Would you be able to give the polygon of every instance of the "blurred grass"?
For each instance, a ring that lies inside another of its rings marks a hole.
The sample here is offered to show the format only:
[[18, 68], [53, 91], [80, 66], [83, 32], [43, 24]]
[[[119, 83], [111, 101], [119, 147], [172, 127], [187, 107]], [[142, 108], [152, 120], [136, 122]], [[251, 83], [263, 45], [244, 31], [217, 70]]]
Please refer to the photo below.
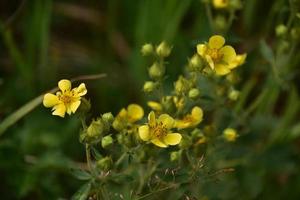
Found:
[[[170, 59], [170, 64], [167, 70], [171, 73], [166, 82], [171, 85], [180, 72], [188, 56], [192, 56], [196, 42], [205, 41], [212, 33], [203, 6], [199, 0], [147, 0], [143, 1], [133, 0], [88, 1], [90, 2], [70, 1], [33, 0], [22, 4], [18, 1], [1, 1], [0, 6], [0, 29], [1, 33], [0, 48], [0, 122], [20, 107], [47, 89], [56, 85], [58, 80], [84, 74], [107, 73], [109, 78], [104, 81], [88, 82], [89, 93], [94, 109], [94, 115], [109, 111], [116, 113], [120, 108], [132, 102], [142, 103], [144, 98], [140, 94], [143, 82], [147, 79], [146, 66], [148, 62], [140, 54], [140, 46], [147, 42], [159, 43], [163, 39], [174, 46], [174, 53]], [[212, 181], [199, 192], [213, 199], [299, 199], [300, 195], [298, 190], [300, 186], [299, 157], [300, 152], [299, 97], [299, 56], [294, 53], [299, 45], [291, 48], [291, 58], [281, 58], [274, 50], [274, 26], [288, 20], [289, 2], [284, 0], [261, 1], [257, 0], [246, 0], [242, 11], [238, 12], [226, 39], [232, 41], [239, 53], [248, 52], [247, 64], [237, 71], [243, 76], [240, 85], [241, 94], [233, 113], [228, 114], [238, 126], [245, 127], [244, 133], [233, 147], [219, 156], [228, 158], [228, 162], [235, 163], [236, 172], [217, 184]], [[7, 130], [9, 134], [0, 137], [0, 191], [2, 199], [54, 199], [60, 197], [68, 199], [77, 189], [80, 183], [71, 177], [68, 168], [84, 160], [83, 151], [78, 148], [77, 134], [78, 128], [77, 120], [70, 118], [62, 121], [49, 116], [49, 110], [39, 108]], [[17, 14], [12, 20], [6, 23], [16, 10]], [[31, 162], [36, 159], [42, 160], [39, 165]], [[219, 163], [216, 158], [216, 164], [223, 166], [229, 163]]]

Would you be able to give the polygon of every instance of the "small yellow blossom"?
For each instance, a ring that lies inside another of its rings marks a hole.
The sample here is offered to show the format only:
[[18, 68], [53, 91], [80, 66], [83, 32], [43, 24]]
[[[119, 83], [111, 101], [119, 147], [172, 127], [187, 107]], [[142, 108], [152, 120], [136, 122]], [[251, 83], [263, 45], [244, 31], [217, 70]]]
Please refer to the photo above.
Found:
[[175, 124], [176, 128], [180, 129], [191, 128], [189, 127], [194, 127], [200, 123], [202, 121], [203, 117], [203, 112], [201, 108], [197, 106], [195, 106], [192, 110], [191, 114], [186, 115], [183, 119], [179, 120], [177, 120]]
[[157, 112], [161, 112], [162, 110], [162, 105], [160, 103], [153, 101], [148, 101], [147, 104], [151, 109]]
[[229, 65], [230, 70], [231, 70], [239, 66], [244, 64], [246, 59], [247, 55], [245, 52], [244, 54], [240, 54], [236, 55], [235, 60], [234, 58], [233, 63], [232, 61]]
[[84, 83], [81, 83], [78, 87], [71, 89], [71, 82], [68, 80], [64, 79], [60, 81], [59, 80], [58, 85], [60, 91], [57, 92], [56, 95], [49, 93], [48, 93], [44, 95], [43, 104], [46, 108], [52, 107], [53, 112], [52, 114], [57, 116], [64, 117], [66, 112], [70, 115], [71, 113], [75, 113], [81, 103], [81, 97], [85, 95], [87, 92], [86, 87]]
[[238, 136], [238, 135], [235, 129], [231, 128], [227, 128], [223, 131], [223, 135], [226, 141], [227, 140], [229, 142], [234, 142]]
[[127, 127], [127, 125], [131, 125], [135, 123], [137, 121], [143, 118], [144, 114], [144, 111], [142, 107], [136, 104], [131, 104], [126, 108], [128, 109], [123, 108], [118, 114], [115, 119], [113, 123], [113, 127], [117, 130], [119, 130], [119, 131]]
[[234, 62], [236, 57], [236, 53], [233, 47], [228, 45], [223, 46], [225, 45], [225, 40], [222, 36], [218, 35], [213, 35], [215, 36], [210, 37], [208, 44], [198, 44], [197, 47], [197, 53], [206, 60], [206, 61], [209, 65], [210, 68], [215, 71], [217, 75], [225, 75], [231, 72], [230, 66], [233, 66], [233, 62]]
[[140, 126], [139, 129], [139, 134], [140, 138], [144, 141], [148, 141], [152, 142], [156, 146], [164, 148], [168, 146], [169, 145], [175, 145], [179, 144], [182, 138], [181, 134], [177, 133], [172, 133], [170, 129], [174, 128], [174, 119], [170, 116], [167, 114], [163, 114], [158, 117], [158, 119], [156, 119], [155, 114], [152, 110], [148, 116], [148, 124]]
[[213, 0], [213, 4], [214, 8], [219, 9], [226, 8], [228, 6], [229, 2], [229, 0]]

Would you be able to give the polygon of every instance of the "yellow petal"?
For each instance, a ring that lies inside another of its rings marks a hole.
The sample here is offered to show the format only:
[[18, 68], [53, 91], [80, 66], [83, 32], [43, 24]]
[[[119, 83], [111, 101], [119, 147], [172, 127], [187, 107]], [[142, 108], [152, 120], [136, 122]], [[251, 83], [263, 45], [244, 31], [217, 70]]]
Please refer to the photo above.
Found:
[[156, 126], [156, 122], [155, 113], [152, 111], [151, 111], [148, 116], [148, 124], [152, 127]]
[[118, 113], [117, 117], [120, 118], [127, 118], [127, 110], [124, 108], [123, 107], [119, 113]]
[[71, 89], [71, 82], [69, 80], [63, 79], [64, 80], [60, 80], [58, 83], [58, 85], [59, 89], [63, 92], [72, 90]]
[[177, 120], [175, 124], [175, 127], [179, 129], [184, 129], [190, 127], [191, 123], [190, 121], [182, 120]]
[[136, 104], [130, 104], [127, 109], [128, 113], [128, 118], [129, 122], [133, 123], [139, 120], [144, 116], [144, 112], [142, 107]]
[[197, 52], [200, 56], [204, 57], [205, 55], [205, 53], [207, 49], [206, 45], [202, 44], [198, 44], [197, 47]]
[[144, 126], [140, 126], [138, 130], [140, 138], [144, 141], [148, 141], [150, 137], [149, 132], [149, 126], [147, 125], [142, 125]]
[[167, 145], [163, 143], [163, 142], [158, 139], [154, 139], [150, 141], [157, 146], [162, 148], [166, 148], [167, 146]]
[[161, 111], [162, 109], [162, 105], [160, 103], [153, 101], [148, 101], [147, 104], [150, 108], [156, 111]]
[[71, 112], [75, 113], [79, 106], [80, 106], [81, 102], [82, 101], [78, 100], [73, 102], [72, 102], [70, 106]]
[[236, 53], [233, 47], [232, 47], [228, 45], [227, 45], [223, 47], [218, 51], [222, 54], [223, 54], [222, 61], [227, 62], [225, 63], [229, 64], [234, 61], [235, 57], [236, 57]]
[[200, 107], [196, 106], [192, 109], [192, 113], [191, 114], [194, 120], [197, 121], [198, 124], [201, 120], [202, 122], [203, 115], [203, 111]]
[[66, 108], [64, 104], [62, 103], [59, 104], [53, 107], [54, 113], [53, 111], [52, 115], [56, 115], [62, 117], [64, 117], [65, 116]]
[[56, 95], [49, 93], [48, 93], [44, 95], [43, 101], [43, 105], [46, 107], [52, 107], [60, 103], [59, 99]]
[[247, 56], [246, 52], [245, 54], [240, 54], [236, 55], [235, 59], [229, 64], [229, 68], [232, 69], [233, 69], [245, 63], [245, 60]]
[[182, 138], [181, 134], [177, 133], [171, 133], [167, 134], [164, 138], [164, 142], [169, 145], [175, 145], [179, 144]]
[[207, 62], [208, 63], [210, 68], [213, 69], [215, 68], [214, 62], [213, 62], [212, 58], [208, 55], [206, 55], [205, 58]]
[[84, 96], [87, 92], [87, 91], [86, 87], [84, 83], [82, 83], [76, 88], [74, 88], [75, 91], [78, 96]]
[[218, 49], [222, 47], [225, 43], [225, 41], [224, 37], [223, 37], [219, 35], [215, 35], [211, 37], [210, 38], [208, 44], [210, 48], [213, 48]]
[[167, 114], [163, 114], [159, 116], [158, 120], [158, 124], [161, 123], [168, 129], [169, 129], [173, 128], [174, 124], [174, 119], [170, 116]]
[[218, 63], [215, 67], [216, 74], [219, 75], [225, 75], [229, 73], [230, 73], [230, 68], [229, 70], [228, 65], [219, 64]]

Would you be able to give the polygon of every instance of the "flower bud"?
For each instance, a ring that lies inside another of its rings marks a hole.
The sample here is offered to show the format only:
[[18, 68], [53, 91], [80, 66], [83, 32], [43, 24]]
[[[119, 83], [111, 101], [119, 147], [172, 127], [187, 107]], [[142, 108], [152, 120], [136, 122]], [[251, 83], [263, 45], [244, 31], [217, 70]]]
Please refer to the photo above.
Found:
[[107, 148], [108, 147], [112, 144], [113, 144], [113, 139], [110, 135], [106, 135], [108, 136], [103, 137], [101, 141], [101, 145], [103, 148]]
[[228, 5], [228, 1], [230, 0], [213, 0], [213, 2], [212, 2], [215, 9], [222, 9], [227, 7]]
[[159, 57], [168, 57], [170, 55], [171, 51], [171, 47], [164, 41], [163, 42], [162, 41], [156, 49], [156, 52]]
[[175, 83], [175, 90], [177, 94], [179, 94], [186, 93], [189, 89], [189, 81], [182, 76], [181, 75]]
[[144, 84], [143, 89], [143, 91], [149, 93], [153, 91], [155, 89], [156, 85], [154, 82], [150, 81], [146, 81]]
[[200, 93], [198, 89], [196, 88], [192, 88], [189, 92], [188, 94], [189, 98], [194, 99], [198, 97]]
[[97, 167], [98, 167], [103, 170], [106, 171], [108, 171], [110, 168], [111, 170], [111, 168], [113, 164], [112, 158], [107, 156], [108, 157], [105, 157], [97, 161]]
[[180, 150], [178, 151], [174, 151], [170, 153], [170, 160], [173, 162], [179, 160], [181, 156], [182, 151]]
[[278, 37], [283, 36], [287, 33], [287, 27], [283, 24], [279, 24], [281, 25], [277, 25], [275, 29], [276, 34]]
[[223, 136], [225, 140], [227, 140], [229, 142], [234, 142], [238, 136], [238, 135], [235, 129], [230, 128], [226, 128], [223, 132]]
[[203, 67], [203, 63], [201, 58], [198, 54], [194, 54], [190, 60], [189, 61], [188, 67], [190, 71], [201, 71], [201, 70]]
[[232, 89], [229, 91], [228, 97], [230, 100], [235, 101], [238, 99], [240, 92], [238, 90]]
[[90, 101], [83, 97], [82, 96], [80, 105], [78, 109], [78, 113], [80, 113], [84, 114], [88, 112], [89, 112], [90, 108], [91, 110], [91, 105]]
[[105, 113], [102, 115], [102, 119], [110, 124], [114, 121], [114, 117], [110, 111], [109, 113]]
[[300, 27], [295, 27], [291, 29], [291, 35], [292, 39], [296, 40], [296, 41], [300, 40]]
[[152, 54], [154, 51], [153, 45], [149, 43], [145, 44], [142, 46], [141, 52], [143, 56], [147, 56]]
[[154, 79], [159, 79], [163, 76], [165, 72], [165, 68], [164, 66], [159, 64], [156, 61], [149, 69], [149, 76]]
[[96, 137], [100, 136], [103, 132], [104, 129], [103, 124], [101, 120], [102, 119], [96, 119], [98, 120], [93, 120], [89, 126], [86, 131], [88, 137]]

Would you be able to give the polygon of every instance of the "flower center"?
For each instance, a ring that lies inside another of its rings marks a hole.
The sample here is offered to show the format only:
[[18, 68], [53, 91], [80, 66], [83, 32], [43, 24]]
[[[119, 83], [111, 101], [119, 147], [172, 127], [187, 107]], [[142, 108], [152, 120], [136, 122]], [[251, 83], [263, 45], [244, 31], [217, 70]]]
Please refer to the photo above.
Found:
[[73, 98], [74, 97], [64, 94], [62, 95], [58, 98], [66, 104], [68, 104], [72, 102]]
[[214, 62], [218, 62], [222, 59], [223, 55], [224, 54], [220, 53], [218, 49], [212, 48], [214, 49], [209, 49], [207, 50], [207, 54], [210, 55], [210, 56]]
[[152, 133], [155, 138], [162, 138], [167, 135], [168, 130], [167, 129], [163, 124], [161, 121], [159, 124], [157, 124], [154, 128], [153, 126], [153, 130]]

